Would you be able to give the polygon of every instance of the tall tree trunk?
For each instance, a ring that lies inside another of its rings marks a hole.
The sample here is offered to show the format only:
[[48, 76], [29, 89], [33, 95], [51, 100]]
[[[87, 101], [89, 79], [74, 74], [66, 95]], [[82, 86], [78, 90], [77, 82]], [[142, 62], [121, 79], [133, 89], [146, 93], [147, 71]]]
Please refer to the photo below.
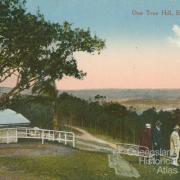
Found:
[[56, 103], [54, 100], [53, 104], [52, 108], [53, 106], [53, 117], [52, 121], [53, 129], [55, 130], [59, 130], [60, 127], [59, 118], [57, 111]]
[[59, 130], [60, 126], [58, 115], [56, 111], [54, 111], [53, 114], [53, 119], [52, 122], [54, 131], [55, 130]]

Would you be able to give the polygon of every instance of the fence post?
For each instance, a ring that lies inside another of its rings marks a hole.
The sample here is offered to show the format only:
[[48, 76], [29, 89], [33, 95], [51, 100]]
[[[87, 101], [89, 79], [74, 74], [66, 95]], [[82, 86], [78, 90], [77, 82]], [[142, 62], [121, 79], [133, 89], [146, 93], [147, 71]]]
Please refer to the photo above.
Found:
[[53, 142], [55, 139], [55, 135], [53, 130]]
[[44, 130], [42, 130], [42, 135], [41, 133], [42, 140], [42, 144], [44, 144]]
[[65, 132], [65, 145], [67, 145], [67, 134]]
[[59, 131], [59, 142], [60, 144], [61, 133]]
[[7, 128], [6, 135], [7, 141], [6, 141], [8, 145], [9, 143], [9, 133]]
[[49, 129], [49, 140], [51, 140], [51, 134]]
[[18, 142], [18, 138], [17, 129], [16, 130], [16, 144]]
[[75, 134], [73, 132], [73, 148], [75, 148]]

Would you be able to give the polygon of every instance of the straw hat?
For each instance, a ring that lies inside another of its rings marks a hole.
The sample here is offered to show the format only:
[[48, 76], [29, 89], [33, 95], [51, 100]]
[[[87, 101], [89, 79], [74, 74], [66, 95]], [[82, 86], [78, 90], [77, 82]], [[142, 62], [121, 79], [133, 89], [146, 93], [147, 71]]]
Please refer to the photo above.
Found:
[[147, 128], [151, 128], [151, 124], [147, 124], [149, 123], [145, 124], [146, 129]]

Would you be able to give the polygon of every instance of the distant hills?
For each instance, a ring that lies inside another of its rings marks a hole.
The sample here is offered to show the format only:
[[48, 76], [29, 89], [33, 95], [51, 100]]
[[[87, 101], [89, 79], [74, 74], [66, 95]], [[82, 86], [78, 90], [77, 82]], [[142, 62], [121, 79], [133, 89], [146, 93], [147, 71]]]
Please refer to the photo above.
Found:
[[[59, 93], [61, 93], [65, 92], [72, 95], [83, 99], [88, 100], [94, 101], [95, 100], [95, 96], [99, 95], [107, 98], [104, 99], [107, 101], [115, 101], [120, 103], [128, 107], [132, 106], [136, 108], [137, 111], [142, 111], [147, 109], [153, 107], [157, 108], [157, 110], [162, 110], [160, 109], [166, 110], [170, 110], [178, 108], [180, 108], [180, 89], [94, 89], [90, 90], [60, 90]], [[0, 87], [0, 94], [8, 92], [11, 88], [4, 87]], [[22, 93], [24, 94], [31, 94], [31, 90], [27, 90]]]
[[[67, 92], [78, 97], [85, 99], [93, 98], [98, 94], [102, 96], [106, 96], [107, 100], [119, 100], [124, 101], [124, 100], [143, 99], [153, 100], [151, 99], [160, 100], [175, 100], [179, 99], [180, 101], [180, 89], [99, 89], [101, 90], [96, 89], [94, 90], [69, 90], [64, 92]], [[64, 91], [59, 91], [62, 92]]]
[[[10, 87], [0, 87], [0, 94], [9, 92], [11, 89]], [[25, 90], [25, 92], [24, 90], [22, 94], [26, 94], [30, 95], [31, 93], [31, 91], [29, 90]]]
[[138, 114], [141, 114], [143, 111], [153, 107], [155, 107], [157, 111], [163, 110], [168, 111], [176, 109], [180, 109], [180, 89], [103, 89], [99, 90], [82, 90], [64, 91], [75, 96], [88, 100], [94, 100], [94, 97], [98, 95], [104, 96], [106, 97], [106, 101], [113, 101], [118, 102], [127, 107], [132, 107], [136, 110]]
[[[180, 89], [95, 89], [89, 90], [91, 89], [87, 90], [60, 90], [59, 93], [61, 93], [65, 92], [69, 94], [71, 94], [80, 98], [86, 99], [87, 100], [92, 99], [97, 95], [105, 96], [108, 101], [117, 101], [136, 100], [142, 100], [140, 99], [147, 100], [180, 100]], [[0, 94], [2, 93], [6, 93], [12, 89], [8, 87], [0, 87]], [[26, 90], [22, 93], [25, 94], [31, 94], [31, 92], [30, 90]]]

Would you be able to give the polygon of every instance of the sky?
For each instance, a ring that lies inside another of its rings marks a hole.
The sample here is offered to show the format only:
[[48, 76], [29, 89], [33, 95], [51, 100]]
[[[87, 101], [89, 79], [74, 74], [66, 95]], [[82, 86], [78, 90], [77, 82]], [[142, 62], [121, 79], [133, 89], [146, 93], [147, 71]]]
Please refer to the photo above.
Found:
[[[92, 55], [85, 53], [80, 53], [76, 54], [79, 68], [87, 72], [87, 76], [82, 80], [77, 80], [73, 78], [66, 77], [57, 83], [58, 89], [95, 89], [112, 88], [133, 89], [150, 88], [154, 89], [159, 88], [180, 88], [180, 9], [180, 1], [172, 0], [152, 0], [147, 2], [147, 0], [27, 0], [26, 9], [35, 15], [38, 7], [48, 21], [62, 23], [65, 21], [71, 22], [73, 26], [87, 29], [89, 27], [92, 33], [97, 35], [106, 41], [106, 48], [99, 54]], [[171, 10], [171, 15], [161, 15], [162, 11], [167, 13]], [[13, 79], [11, 79], [4, 85], [9, 85], [13, 83]], [[147, 11], [150, 11], [152, 14], [148, 16]]]

